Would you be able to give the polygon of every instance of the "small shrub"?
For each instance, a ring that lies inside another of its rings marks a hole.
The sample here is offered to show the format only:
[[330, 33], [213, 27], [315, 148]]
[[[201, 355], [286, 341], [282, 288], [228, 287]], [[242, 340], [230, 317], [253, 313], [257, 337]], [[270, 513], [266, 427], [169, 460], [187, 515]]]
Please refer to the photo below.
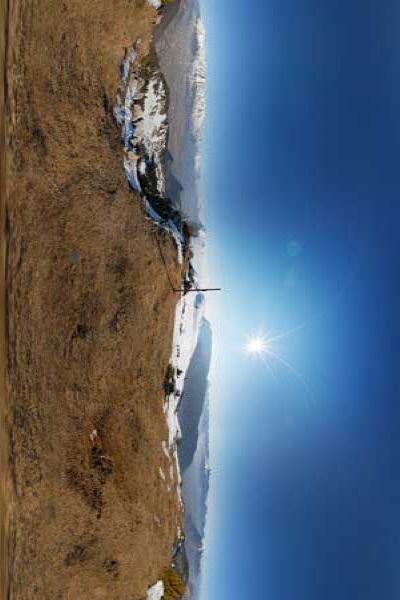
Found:
[[163, 384], [165, 395], [169, 395], [174, 393], [176, 388], [175, 371], [174, 367], [170, 364], [169, 364], [166, 371], [164, 381], [164, 386]]
[[167, 380], [170, 380], [174, 378], [175, 372], [174, 368], [171, 363], [170, 363], [167, 368], [165, 377], [166, 377]]
[[162, 575], [162, 579], [164, 584], [164, 591], [163, 600], [175, 600], [181, 597], [184, 593], [186, 589], [186, 586], [179, 573], [175, 568], [171, 567], [164, 570]]

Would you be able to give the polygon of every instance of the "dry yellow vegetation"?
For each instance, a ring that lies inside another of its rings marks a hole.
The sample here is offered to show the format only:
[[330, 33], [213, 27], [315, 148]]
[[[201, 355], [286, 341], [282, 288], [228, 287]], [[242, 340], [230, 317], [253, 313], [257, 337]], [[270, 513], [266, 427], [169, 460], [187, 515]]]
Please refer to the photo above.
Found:
[[14, 600], [97, 599], [140, 600], [168, 562], [181, 517], [175, 492], [167, 493], [157, 468], [169, 468], [160, 443], [168, 438], [163, 406], [163, 380], [170, 357], [176, 296], [171, 290], [158, 249], [160, 243], [171, 276], [179, 287], [182, 274], [173, 241], [146, 218], [139, 198], [129, 189], [123, 168], [120, 136], [112, 112], [124, 50], [141, 37], [140, 58], [147, 54], [156, 13], [144, 0], [84, 0], [15, 0], [10, 4], [8, 73], [9, 97], [7, 200], [6, 351], [8, 464], [8, 545], [6, 594]]

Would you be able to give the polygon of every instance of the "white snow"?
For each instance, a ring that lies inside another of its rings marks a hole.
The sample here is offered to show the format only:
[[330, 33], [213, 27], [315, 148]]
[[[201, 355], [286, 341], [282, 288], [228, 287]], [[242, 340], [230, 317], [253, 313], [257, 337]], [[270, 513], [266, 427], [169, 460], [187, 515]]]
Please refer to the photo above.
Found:
[[168, 460], [170, 460], [170, 456], [167, 443], [168, 442], [164, 441], [162, 443], [162, 449], [165, 456]]
[[[158, 191], [162, 196], [165, 191], [165, 182], [162, 164], [162, 155], [167, 145], [168, 129], [168, 119], [166, 109], [166, 97], [167, 93], [165, 83], [159, 74], [155, 73], [148, 83], [143, 80], [134, 71], [129, 78], [129, 74], [137, 58], [137, 52], [133, 49], [128, 53], [121, 66], [121, 79], [125, 94], [124, 103], [119, 93], [114, 110], [114, 115], [117, 121], [122, 127], [122, 136], [126, 150], [125, 167], [131, 185], [138, 191], [142, 192], [137, 176], [138, 164], [141, 174], [146, 173], [146, 161], [155, 164]], [[146, 160], [141, 157], [140, 147], [145, 151]]]
[[164, 585], [162, 581], [159, 581], [147, 591], [147, 595], [146, 600], [162, 600], [164, 593]]
[[166, 477], [164, 472], [162, 468], [160, 466], [159, 469], [159, 474], [162, 480], [165, 481], [166, 481]]
[[139, 105], [135, 112], [135, 119], [142, 119], [137, 122], [135, 129], [135, 134], [141, 141], [146, 151], [148, 161], [156, 165], [157, 187], [160, 195], [165, 194], [165, 182], [162, 164], [162, 155], [167, 145], [168, 129], [168, 121], [167, 114], [165, 110], [166, 102], [166, 89], [164, 81], [158, 77], [154, 77], [150, 79], [144, 98], [143, 108]]
[[124, 165], [128, 180], [132, 188], [141, 193], [142, 191], [138, 177], [137, 166], [137, 160], [130, 157], [128, 152], [124, 159]]
[[153, 7], [156, 8], [157, 8], [161, 7], [162, 3], [162, 1], [160, 0], [147, 0], [148, 4]]
[[126, 81], [128, 77], [130, 69], [131, 64], [132, 64], [136, 61], [137, 55], [136, 51], [133, 47], [129, 52], [126, 53], [126, 56], [122, 63], [121, 70], [121, 76], [124, 82], [125, 81]]

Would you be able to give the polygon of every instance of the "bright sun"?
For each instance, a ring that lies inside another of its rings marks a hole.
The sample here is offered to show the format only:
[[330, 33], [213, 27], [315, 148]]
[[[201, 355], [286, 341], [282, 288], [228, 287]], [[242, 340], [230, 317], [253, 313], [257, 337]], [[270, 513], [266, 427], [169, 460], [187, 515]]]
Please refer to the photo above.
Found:
[[267, 339], [261, 336], [257, 336], [249, 339], [245, 347], [247, 353], [256, 355], [260, 355], [266, 353], [268, 349], [268, 344]]
[[301, 329], [306, 325], [303, 322], [302, 324], [290, 330], [273, 336], [267, 337], [261, 332], [256, 333], [247, 338], [244, 348], [245, 353], [256, 359], [260, 359], [266, 365], [272, 376], [274, 376], [273, 367], [273, 363], [279, 363], [292, 373], [295, 377], [304, 387], [310, 394], [310, 388], [302, 375], [286, 360], [278, 353], [277, 342]]

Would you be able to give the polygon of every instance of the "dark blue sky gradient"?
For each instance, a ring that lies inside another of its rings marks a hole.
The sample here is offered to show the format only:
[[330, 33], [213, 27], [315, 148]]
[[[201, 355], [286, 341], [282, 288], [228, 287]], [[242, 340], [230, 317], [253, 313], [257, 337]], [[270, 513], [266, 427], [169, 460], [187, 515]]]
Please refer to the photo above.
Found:
[[[208, 206], [210, 272], [214, 283], [222, 282], [225, 292], [211, 307], [217, 339], [211, 390], [213, 471], [206, 561], [204, 600], [322, 600], [398, 600], [400, 593], [400, 141], [400, 5], [399, 1], [337, 0], [204, 0], [209, 56], [209, 112], [204, 147], [204, 189]], [[274, 363], [275, 380], [263, 364], [244, 357], [240, 349], [246, 335], [263, 326], [277, 334], [303, 323], [304, 327], [280, 341], [279, 353], [303, 375], [312, 392], [308, 392], [288, 370]], [[292, 239], [301, 245], [301, 253], [293, 258], [287, 250]]]

